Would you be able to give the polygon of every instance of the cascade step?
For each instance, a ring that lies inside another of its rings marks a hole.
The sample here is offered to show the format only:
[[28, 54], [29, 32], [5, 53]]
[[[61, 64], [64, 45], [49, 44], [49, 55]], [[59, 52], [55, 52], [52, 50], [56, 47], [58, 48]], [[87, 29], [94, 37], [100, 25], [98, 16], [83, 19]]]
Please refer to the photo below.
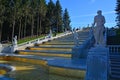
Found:
[[[49, 42], [64, 42], [62, 43], [67, 42], [69, 42], [70, 44], [70, 42], [73, 43], [74, 43], [74, 40], [69, 39], [71, 40], [65, 39], [67, 40], [54, 40]], [[85, 39], [81, 39], [78, 41], [82, 42], [86, 40]]]
[[120, 64], [120, 62], [112, 61], [111, 60], [111, 64]]
[[[62, 38], [60, 38], [56, 40], [74, 40], [74, 36], [70, 37]], [[78, 37], [82, 40], [88, 38], [88, 36], [80, 36]]]
[[25, 49], [34, 50], [51, 50], [64, 51], [71, 51], [72, 49], [72, 47], [50, 47], [46, 46], [48, 47], [42, 46], [44, 47], [28, 47]]
[[19, 50], [16, 52], [26, 52], [31, 53], [29, 52], [41, 53], [53, 53], [66, 54], [71, 54], [71, 51], [61, 51], [49, 50]]
[[119, 62], [120, 62], [120, 60], [118, 59], [113, 58], [115, 59], [113, 59], [112, 57], [111, 62], [116, 62], [114, 61]]
[[111, 65], [110, 63], [111, 71], [110, 80], [120, 80], [120, 54], [118, 53], [110, 53], [110, 61]]
[[[45, 44], [40, 44], [38, 47], [64, 47], [65, 48], [65, 47], [70, 47], [73, 48], [74, 47], [74, 45], [45, 45]], [[37, 46], [36, 47], [37, 47]]]
[[118, 67], [111, 67], [111, 71], [120, 71], [120, 68]]
[[120, 80], [120, 76], [118, 75], [112, 74], [111, 76], [111, 80]]
[[46, 56], [51, 56], [64, 57], [71, 57], [72, 52], [70, 51], [61, 51], [49, 50], [45, 51], [47, 50], [21, 50], [17, 51], [18, 53], [19, 54], [32, 55]]
[[120, 55], [110, 55], [110, 57], [119, 57], [120, 59]]
[[[74, 42], [70, 43], [71, 42], [67, 43], [69, 42], [47, 42], [43, 44], [55, 45], [74, 45], [75, 43]], [[80, 43], [81, 43], [81, 42], [80, 41]]]
[[[74, 35], [70, 35], [72, 36], [58, 38], [54, 40], [69, 40], [67, 41], [71, 40], [74, 40]], [[78, 38], [82, 40], [88, 38], [90, 36], [86, 35], [88, 36], [82, 34], [82, 35], [77, 36], [80, 37]]]
[[111, 67], [120, 67], [120, 64], [111, 64]]
[[69, 48], [67, 49], [72, 48], [74, 47], [71, 46], [61, 46], [57, 45], [53, 46], [54, 45], [48, 46], [42, 45], [44, 46], [39, 46], [27, 47], [30, 48]]
[[[70, 38], [68, 39], [63, 39], [53, 40], [53, 41], [66, 42], [74, 42], [74, 39]], [[85, 41], [88, 37], [86, 38], [80, 38], [79, 41], [82, 42], [80, 41]]]
[[115, 74], [113, 75], [117, 74], [115, 75], [120, 75], [120, 72], [118, 71], [114, 71], [116, 70], [112, 71], [111, 70], [111, 74]]

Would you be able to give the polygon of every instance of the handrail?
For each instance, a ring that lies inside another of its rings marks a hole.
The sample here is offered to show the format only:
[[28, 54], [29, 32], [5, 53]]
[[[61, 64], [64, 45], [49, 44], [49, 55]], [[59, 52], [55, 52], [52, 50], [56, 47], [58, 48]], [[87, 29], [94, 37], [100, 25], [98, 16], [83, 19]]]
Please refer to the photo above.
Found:
[[68, 32], [68, 31], [65, 33], [61, 33], [51, 38], [47, 37], [47, 36], [43, 38], [40, 38], [36, 39], [26, 42], [19, 44], [18, 43], [18, 48], [20, 48], [24, 46], [30, 46], [36, 43], [39, 43], [46, 42], [46, 41], [55, 39], [66, 35], [72, 34], [72, 32]]

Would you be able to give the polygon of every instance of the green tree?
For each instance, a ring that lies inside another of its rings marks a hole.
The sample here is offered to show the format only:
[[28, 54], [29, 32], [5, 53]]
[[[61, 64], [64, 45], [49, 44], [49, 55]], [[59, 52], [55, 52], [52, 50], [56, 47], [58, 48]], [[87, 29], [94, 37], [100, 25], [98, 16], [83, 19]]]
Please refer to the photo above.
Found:
[[116, 9], [115, 10], [117, 15], [116, 20], [117, 25], [120, 29], [120, 0], [117, 0], [116, 7]]
[[[30, 36], [30, 37], [36, 35], [36, 34], [38, 35], [48, 33], [50, 29], [55, 30], [57, 31], [55, 32], [62, 32], [63, 30], [63, 23], [64, 21], [63, 21], [62, 8], [60, 4], [59, 0], [55, 1], [57, 2], [55, 3], [54, 4], [52, 0], [50, 0], [47, 5], [45, 0], [0, 0], [0, 41], [2, 35], [2, 40], [7, 40], [11, 41], [13, 39], [14, 35], [18, 35], [18, 39], [24, 38]], [[66, 23], [67, 25], [67, 22]]]
[[35, 24], [34, 25], [35, 20], [35, 16], [36, 12], [35, 11], [36, 5], [35, 0], [30, 0], [30, 7], [29, 5], [30, 10], [29, 15], [30, 13], [31, 26], [31, 36], [35, 35], [34, 34], [34, 30]]
[[22, 30], [21, 32], [22, 25], [22, 21], [23, 13], [22, 11], [23, 7], [22, 0], [16, 0], [16, 6], [17, 4], [16, 9], [17, 9], [16, 14], [16, 22], [17, 20], [16, 24], [18, 25], [17, 28], [18, 26], [18, 30], [16, 30], [18, 35], [18, 39], [20, 39], [21, 35]]
[[68, 9], [65, 9], [63, 15], [63, 22], [64, 30], [71, 30], [70, 21], [71, 23], [70, 19], [69, 14], [67, 10]]
[[[30, 12], [30, 8], [29, 9], [30, 1], [29, 0], [21, 0], [21, 9], [20, 12], [21, 12], [21, 22], [23, 23], [21, 24], [22, 26], [21, 26], [21, 28], [19, 28], [20, 32], [19, 34], [20, 34], [21, 38], [26, 37], [26, 33], [29, 33], [26, 31], [27, 24], [29, 22], [31, 23], [28, 19], [31, 19], [27, 17], [30, 17], [29, 11]], [[23, 24], [23, 25], [22, 25]]]
[[62, 32], [63, 30], [62, 23], [63, 25], [62, 20], [62, 8], [60, 3], [59, 0], [56, 1], [55, 12], [55, 18], [56, 22], [55, 20], [56, 24], [55, 22], [56, 25], [55, 26], [57, 30], [57, 32]]
[[16, 16], [16, 2], [14, 0], [10, 0], [9, 7], [10, 5], [10, 22], [11, 20], [10, 25], [12, 28], [12, 36], [11, 36], [13, 40], [15, 29], [15, 24], [16, 20], [15, 22]]
[[4, 13], [5, 15], [5, 7], [2, 1], [4, 0], [0, 0], [0, 40], [1, 42], [2, 32], [3, 23], [5, 18]]
[[37, 7], [37, 15], [38, 13], [37, 18], [37, 35], [40, 35], [42, 32], [42, 22], [44, 19], [46, 15], [47, 9], [46, 1], [44, 0], [38, 0], [37, 4], [38, 2]]
[[48, 20], [48, 27], [49, 25], [48, 30], [49, 32], [50, 28], [52, 31], [55, 25], [55, 5], [52, 0], [50, 0], [48, 3], [47, 8], [47, 12], [46, 17]]

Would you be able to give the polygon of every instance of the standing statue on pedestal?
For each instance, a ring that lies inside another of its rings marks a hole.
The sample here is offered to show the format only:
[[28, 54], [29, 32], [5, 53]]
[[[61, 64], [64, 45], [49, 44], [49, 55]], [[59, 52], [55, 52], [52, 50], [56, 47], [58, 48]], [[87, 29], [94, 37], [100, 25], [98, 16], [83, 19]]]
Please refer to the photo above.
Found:
[[17, 37], [16, 35], [13, 39], [12, 45], [14, 46], [17, 45]]
[[52, 30], [50, 28], [49, 37], [50, 38], [52, 38]]
[[104, 27], [105, 22], [105, 18], [102, 14], [102, 12], [103, 11], [99, 10], [98, 9], [97, 14], [94, 18], [94, 22], [92, 26], [94, 27], [95, 26], [94, 36], [95, 38], [95, 46], [98, 45], [104, 45], [104, 35], [105, 25]]
[[16, 35], [13, 39], [12, 44], [11, 52], [15, 52], [17, 49], [17, 37]]
[[0, 52], [1, 52], [3, 48], [1, 42], [0, 45]]

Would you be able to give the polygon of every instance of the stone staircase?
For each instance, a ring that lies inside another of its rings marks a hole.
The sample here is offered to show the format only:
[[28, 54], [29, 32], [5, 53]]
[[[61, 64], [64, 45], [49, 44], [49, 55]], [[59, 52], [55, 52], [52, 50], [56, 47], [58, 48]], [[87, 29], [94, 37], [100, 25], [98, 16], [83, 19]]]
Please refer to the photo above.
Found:
[[110, 53], [110, 67], [111, 69], [110, 80], [120, 80], [120, 53]]
[[[43, 56], [47, 56], [62, 57], [69, 57], [70, 58], [71, 57], [72, 49], [75, 45], [74, 42], [74, 38], [73, 34], [72, 34], [59, 38], [46, 42], [44, 42], [41, 44], [36, 44], [33, 46], [29, 46], [24, 50], [19, 50], [17, 51], [19, 55], [20, 54], [30, 55]], [[79, 39], [79, 44], [81, 44], [90, 36], [88, 34], [90, 33], [87, 31], [80, 31], [79, 33], [78, 31]]]
[[[71, 35], [64, 36], [53, 40], [49, 40], [48, 42], [44, 42], [41, 44], [36, 44], [33, 46], [29, 46], [25, 48], [27, 49], [21, 50], [16, 50], [17, 54], [12, 54], [5, 56], [0, 56], [0, 60], [4, 60], [2, 61], [4, 62], [0, 61], [4, 64], [8, 64], [14, 66], [16, 69], [16, 71], [11, 73], [10, 76], [12, 78], [16, 77], [14, 78], [17, 80], [35, 80], [33, 79], [40, 80], [61, 80], [83, 80], [85, 76], [86, 62], [86, 60], [85, 59], [81, 59], [76, 61], [77, 60], [72, 60], [71, 57], [72, 53], [72, 49], [75, 45], [74, 43], [74, 39], [73, 34], [69, 34]], [[79, 37], [79, 43], [80, 45], [84, 43], [89, 37], [89, 31], [80, 31], [79, 33], [78, 31]], [[19, 54], [21, 55], [16, 55]]]

